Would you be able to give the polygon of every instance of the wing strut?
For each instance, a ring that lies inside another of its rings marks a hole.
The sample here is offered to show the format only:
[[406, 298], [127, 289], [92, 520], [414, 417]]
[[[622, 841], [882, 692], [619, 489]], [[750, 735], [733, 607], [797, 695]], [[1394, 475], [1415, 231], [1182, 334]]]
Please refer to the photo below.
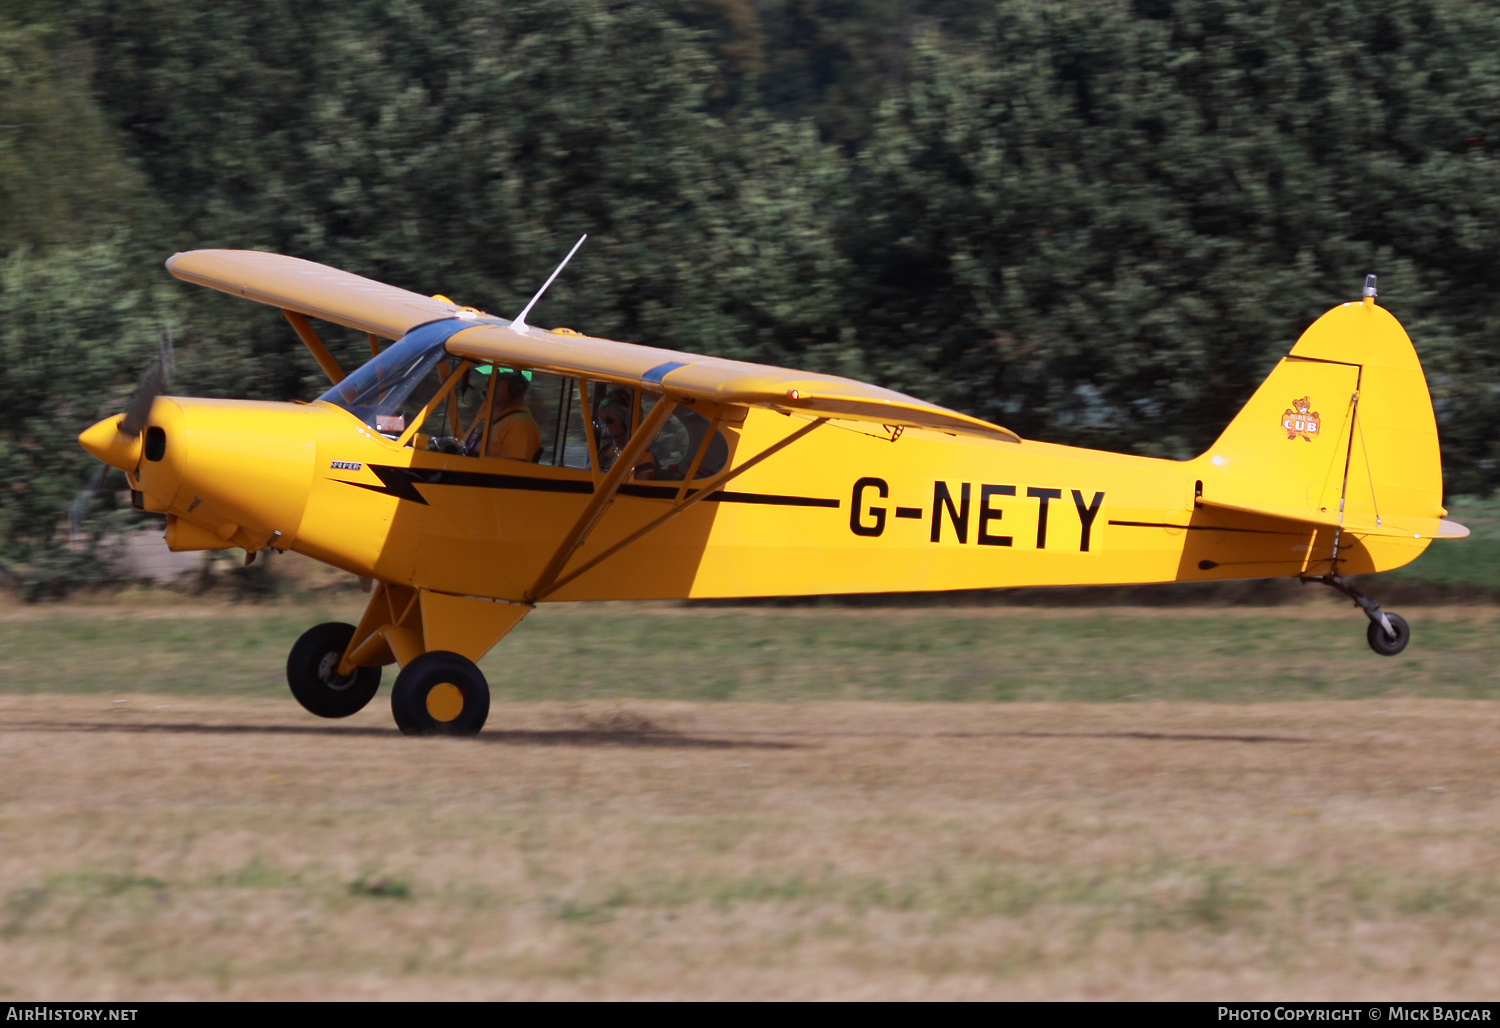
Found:
[[724, 470], [690, 491], [685, 499], [679, 499], [672, 508], [658, 518], [607, 549], [564, 577], [555, 580], [544, 589], [535, 591], [530, 595], [533, 601], [539, 600], [560, 589], [613, 555], [704, 499], [708, 498], [727, 482], [740, 475], [827, 422], [829, 418], [820, 418], [808, 423], [737, 467]]
[[665, 396], [653, 408], [623, 451], [618, 456], [591, 498], [526, 596], [533, 603], [553, 591], [558, 576], [613, 500], [635, 465], [667, 418], [678, 406], [677, 401]]
[[311, 353], [323, 371], [335, 385], [344, 380], [345, 374], [341, 367], [326, 346], [310, 326], [305, 316], [298, 312], [288, 309], [282, 309], [283, 316], [291, 325], [301, 340]]

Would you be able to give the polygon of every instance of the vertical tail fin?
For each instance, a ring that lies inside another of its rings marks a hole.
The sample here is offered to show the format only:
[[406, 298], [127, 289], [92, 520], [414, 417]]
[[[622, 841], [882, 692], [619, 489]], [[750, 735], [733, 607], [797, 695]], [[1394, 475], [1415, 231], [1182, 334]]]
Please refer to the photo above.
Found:
[[[1311, 325], [1208, 452], [1194, 462], [1201, 473], [1203, 504], [1253, 511], [1341, 528], [1357, 535], [1426, 540], [1440, 534], [1442, 487], [1440, 455], [1431, 399], [1416, 351], [1399, 321], [1375, 303], [1373, 283], [1367, 281], [1364, 300], [1336, 306]], [[1393, 567], [1418, 555], [1407, 546]]]

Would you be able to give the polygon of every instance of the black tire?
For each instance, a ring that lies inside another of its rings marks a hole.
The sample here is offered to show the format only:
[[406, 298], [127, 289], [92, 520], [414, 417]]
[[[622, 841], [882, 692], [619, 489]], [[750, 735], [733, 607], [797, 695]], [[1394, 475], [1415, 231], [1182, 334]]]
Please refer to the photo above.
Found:
[[334, 673], [356, 629], [353, 625], [335, 622], [319, 624], [305, 631], [291, 649], [287, 664], [287, 679], [293, 695], [304, 708], [314, 715], [326, 718], [347, 718], [364, 708], [377, 693], [382, 675], [381, 668], [358, 668], [349, 676], [341, 678]]
[[1403, 652], [1410, 640], [1410, 627], [1402, 617], [1386, 611], [1386, 615], [1396, 632], [1396, 637], [1391, 639], [1380, 625], [1372, 621], [1368, 626], [1367, 639], [1371, 648], [1378, 654], [1385, 656], [1393, 656]]
[[391, 694], [392, 713], [400, 730], [404, 735], [435, 735], [470, 736], [479, 733], [487, 718], [491, 701], [487, 681], [474, 663], [461, 655], [446, 651], [432, 651], [416, 657], [398, 675]]

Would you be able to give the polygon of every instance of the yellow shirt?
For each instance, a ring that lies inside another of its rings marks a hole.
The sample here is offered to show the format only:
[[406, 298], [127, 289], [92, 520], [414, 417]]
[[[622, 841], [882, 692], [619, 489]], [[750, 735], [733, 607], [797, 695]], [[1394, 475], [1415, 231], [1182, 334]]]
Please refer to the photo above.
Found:
[[541, 444], [539, 428], [528, 408], [523, 405], [506, 408], [491, 427], [488, 451], [490, 457], [531, 462], [536, 458]]

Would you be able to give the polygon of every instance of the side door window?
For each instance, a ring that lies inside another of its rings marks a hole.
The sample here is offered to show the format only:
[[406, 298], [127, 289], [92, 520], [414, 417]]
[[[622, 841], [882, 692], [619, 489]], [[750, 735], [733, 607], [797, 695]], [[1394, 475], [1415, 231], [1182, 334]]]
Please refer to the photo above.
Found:
[[607, 472], [630, 442], [636, 422], [636, 394], [634, 390], [604, 382], [588, 382], [588, 390], [599, 471]]
[[536, 372], [525, 399], [540, 429], [541, 449], [538, 463], [549, 466], [588, 469], [590, 465], [586, 427], [584, 421], [582, 397], [579, 380]]
[[[692, 472], [695, 479], [711, 476], [724, 468], [729, 456], [728, 445], [723, 435], [709, 420], [686, 405], [679, 404], [662, 425], [649, 447], [647, 459], [636, 467], [635, 478], [662, 481], [683, 481], [697, 460], [697, 468]], [[661, 397], [643, 392], [640, 401], [640, 416], [643, 421]]]
[[[685, 405], [679, 405], [662, 425], [633, 470], [632, 477], [638, 480], [683, 481], [697, 460], [694, 479], [711, 476], [724, 468], [729, 458], [729, 447], [722, 433], [705, 417]], [[658, 401], [660, 396], [602, 382], [589, 382], [588, 387], [600, 471], [608, 471]]]
[[[423, 422], [409, 443], [417, 448], [467, 456], [496, 455], [496, 433], [517, 430], [510, 418], [535, 422], [537, 447], [526, 459], [542, 465], [587, 470], [594, 464], [601, 473], [609, 470], [662, 397], [602, 381], [588, 381], [542, 373], [470, 365], [455, 358], [438, 362], [390, 417], [392, 435], [418, 416]], [[693, 478], [705, 478], [720, 472], [729, 460], [729, 445], [713, 421], [686, 405], [679, 405], [662, 425], [631, 473], [636, 480], [682, 481], [697, 462]], [[499, 387], [502, 381], [524, 386], [524, 393], [515, 399]], [[428, 405], [440, 389], [447, 393], [441, 401]], [[462, 376], [449, 387], [450, 375]]]
[[485, 407], [494, 412], [487, 417], [489, 427], [484, 431], [484, 418], [478, 421], [481, 431], [472, 437], [476, 440], [471, 452], [496, 455], [496, 432], [516, 430], [510, 419], [529, 417], [536, 425], [536, 451], [527, 459], [544, 466], [590, 469], [589, 449], [580, 384], [576, 379], [539, 372], [524, 371], [505, 374], [507, 383], [516, 384], [518, 375], [525, 380], [525, 390], [518, 402], [507, 403], [499, 396], [500, 388], [498, 384], [491, 387], [491, 397]]

